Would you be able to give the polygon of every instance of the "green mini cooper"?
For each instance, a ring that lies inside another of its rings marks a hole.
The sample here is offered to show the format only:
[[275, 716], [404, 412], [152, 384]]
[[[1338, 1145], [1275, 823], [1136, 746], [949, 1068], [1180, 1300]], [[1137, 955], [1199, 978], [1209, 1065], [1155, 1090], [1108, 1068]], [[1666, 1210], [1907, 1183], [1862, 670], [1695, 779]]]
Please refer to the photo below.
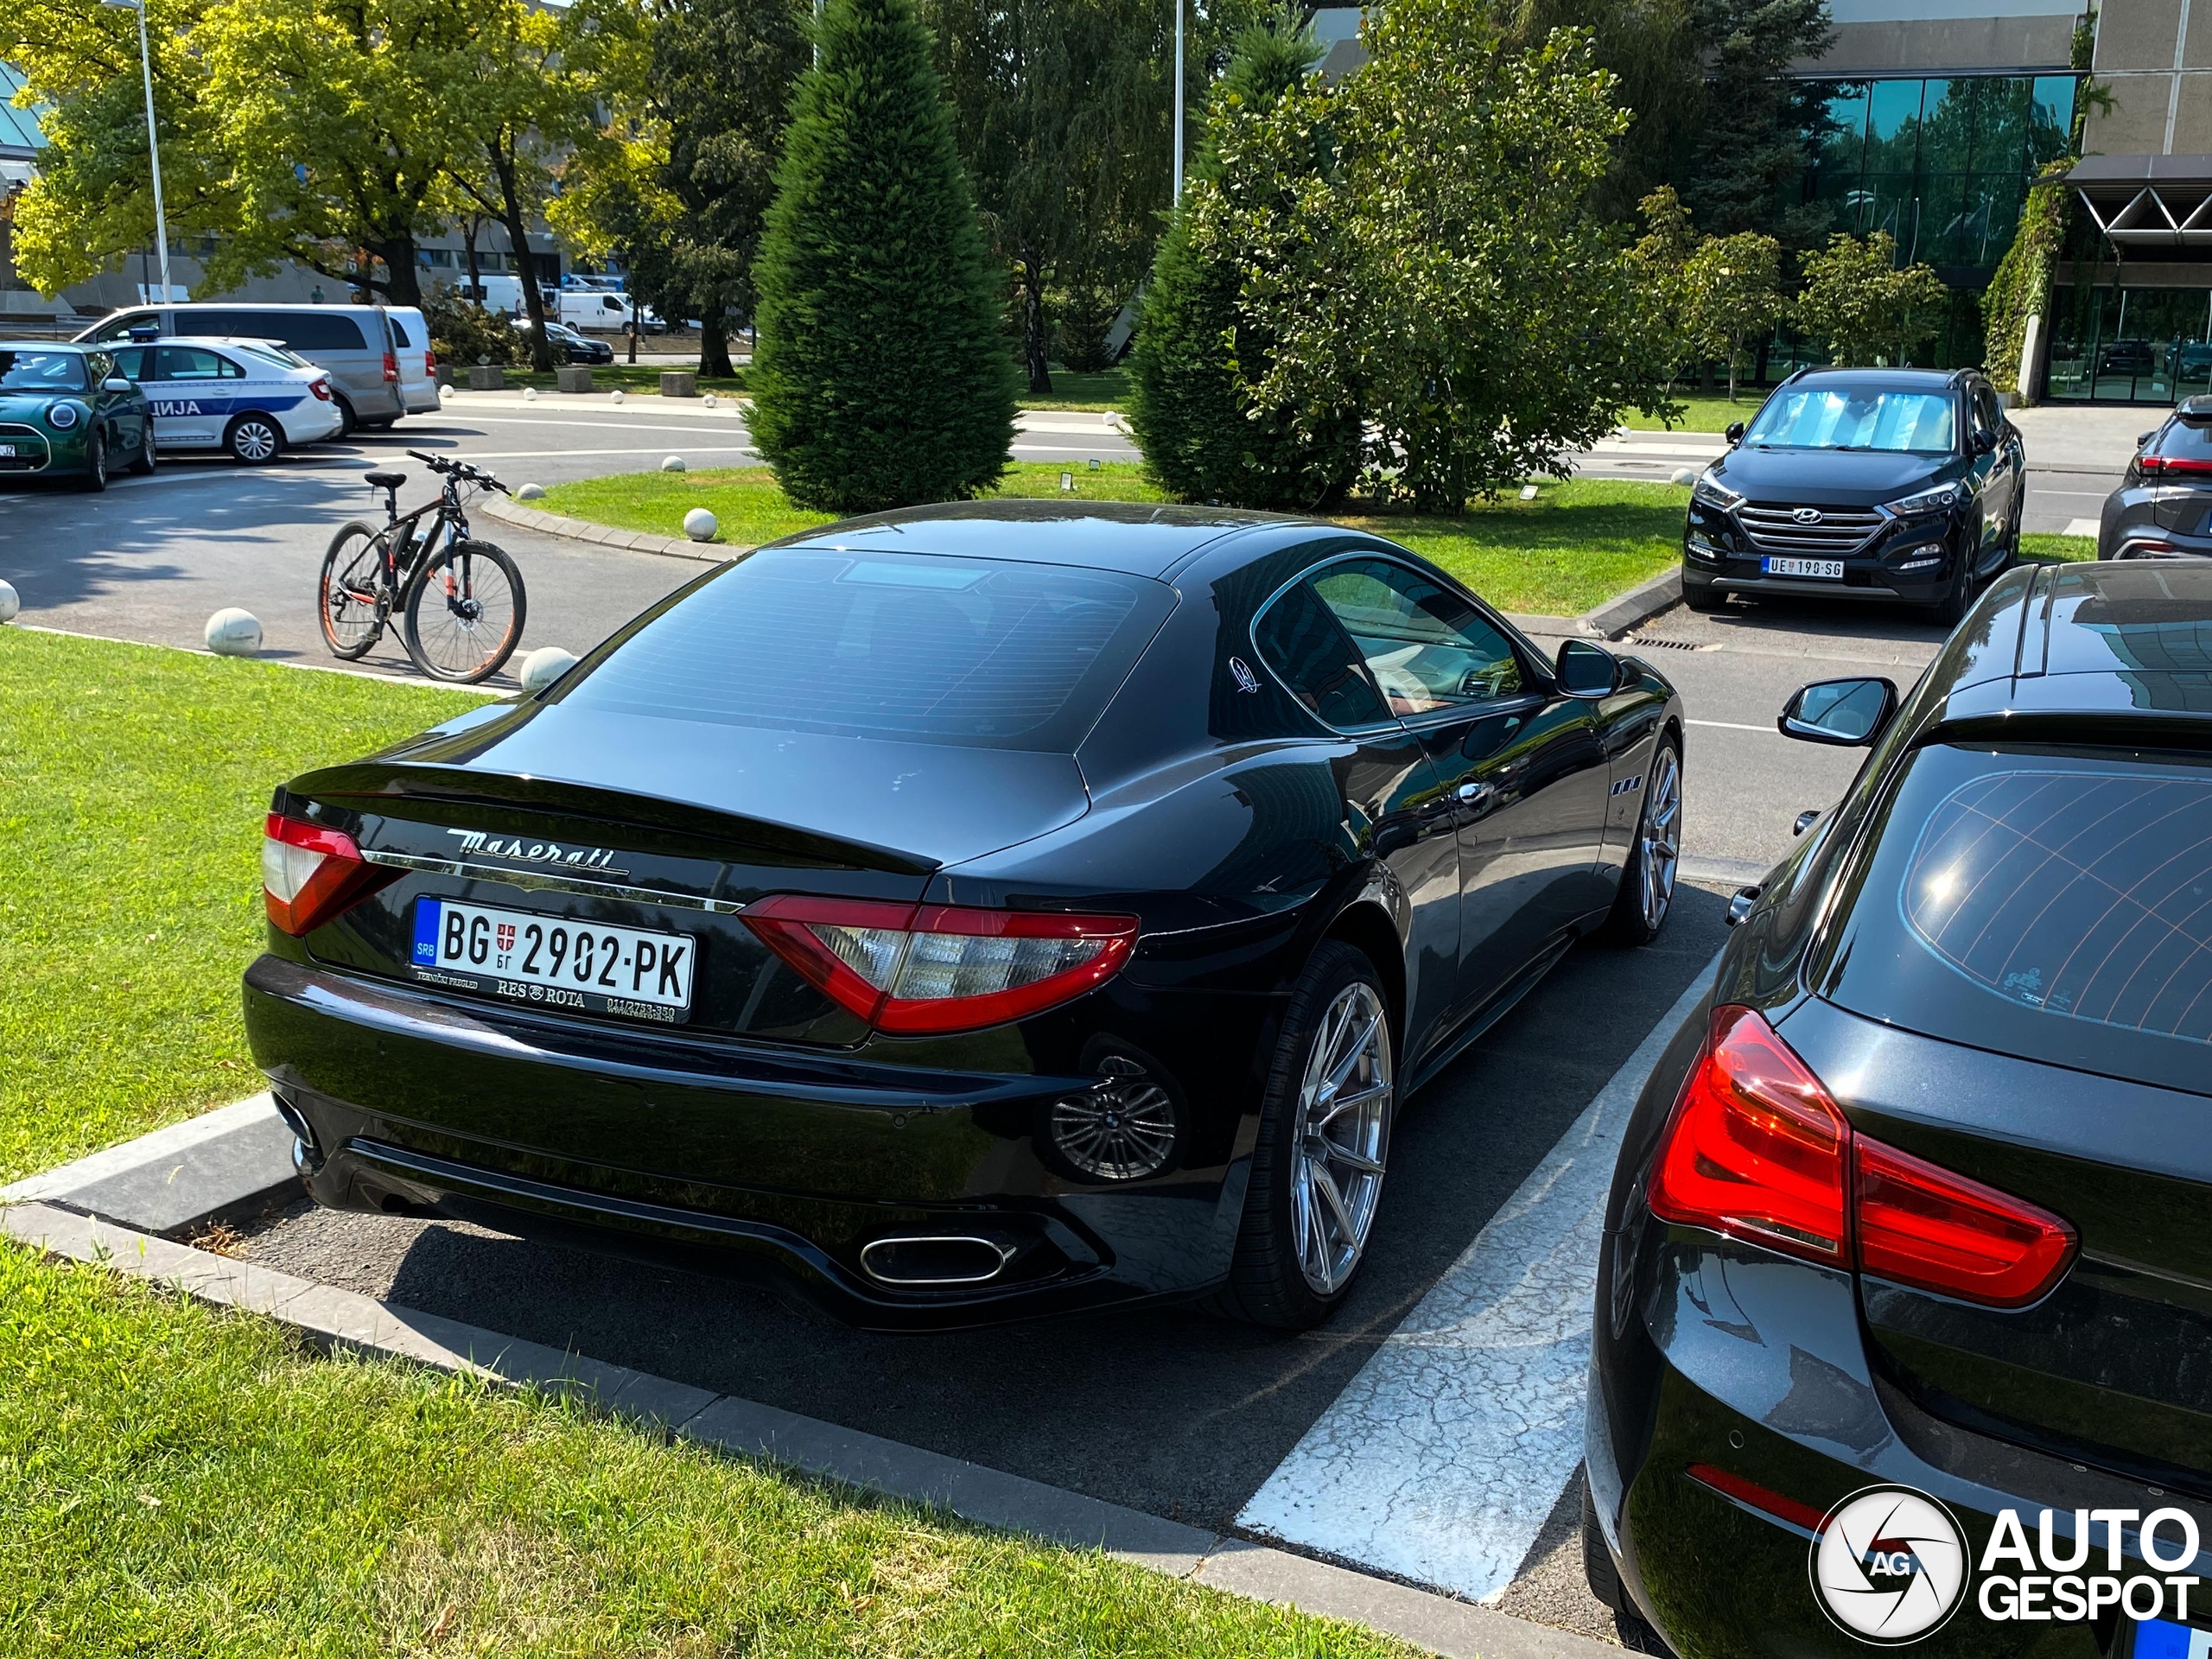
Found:
[[89, 491], [105, 490], [111, 467], [125, 461], [136, 473], [150, 474], [157, 463], [156, 439], [147, 399], [138, 386], [117, 374], [106, 353], [74, 345], [0, 342], [0, 476], [74, 476]]

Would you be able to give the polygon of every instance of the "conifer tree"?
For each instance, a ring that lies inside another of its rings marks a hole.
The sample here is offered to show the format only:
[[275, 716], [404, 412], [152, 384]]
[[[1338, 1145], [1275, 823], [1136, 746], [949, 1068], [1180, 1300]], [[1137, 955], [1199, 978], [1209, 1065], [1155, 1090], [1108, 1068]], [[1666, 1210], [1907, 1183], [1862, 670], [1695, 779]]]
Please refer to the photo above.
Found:
[[830, 0], [818, 26], [818, 60], [800, 79], [759, 265], [759, 346], [751, 373], [753, 439], [796, 505], [854, 513], [976, 494], [1001, 477], [1011, 454], [1015, 372], [1001, 335], [1001, 283], [988, 259], [925, 28], [911, 0]]

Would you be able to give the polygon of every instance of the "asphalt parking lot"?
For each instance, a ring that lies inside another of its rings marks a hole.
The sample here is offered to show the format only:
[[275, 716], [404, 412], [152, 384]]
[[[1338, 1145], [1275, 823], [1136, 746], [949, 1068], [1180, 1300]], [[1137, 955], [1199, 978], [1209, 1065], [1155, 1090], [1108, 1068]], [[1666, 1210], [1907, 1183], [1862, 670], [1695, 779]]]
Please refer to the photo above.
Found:
[[[1641, 951], [1586, 944], [1408, 1109], [1393, 1146], [1389, 1185], [1365, 1272], [1349, 1305], [1324, 1329], [1291, 1340], [1178, 1308], [955, 1335], [890, 1337], [850, 1332], [757, 1288], [441, 1223], [290, 1211], [251, 1234], [251, 1259], [404, 1305], [791, 1409], [1177, 1519], [1278, 1539], [1312, 1554], [1440, 1587], [1565, 1628], [1609, 1636], [1611, 1624], [1582, 1587], [1572, 1496], [1580, 1410], [1575, 1342], [1585, 1304], [1548, 1290], [1581, 1271], [1580, 1213], [1541, 1202], [1562, 1171], [1610, 1170], [1610, 1148], [1577, 1138], [1719, 947], [1726, 896], [1785, 850], [1798, 811], [1828, 806], [1856, 772], [1857, 753], [1787, 743], [1772, 727], [1780, 702], [1807, 679], [1876, 672], [1908, 685], [1940, 645], [1938, 627], [1904, 613], [1765, 605], [1706, 617], [1669, 612], [1625, 642], [1681, 687], [1688, 712], [1684, 884], [1662, 939]], [[372, 505], [358, 474], [417, 448], [473, 459], [519, 484], [638, 468], [674, 452], [699, 467], [746, 460], [742, 424], [717, 411], [484, 397], [378, 436], [311, 451], [264, 471], [184, 460], [96, 499], [48, 488], [0, 494], [0, 574], [22, 593], [27, 623], [194, 647], [211, 610], [242, 603], [260, 615], [272, 658], [327, 664], [308, 597], [331, 529]], [[701, 569], [694, 563], [545, 538], [486, 521], [479, 528], [520, 556], [531, 588], [527, 646], [585, 648]], [[1124, 439], [1072, 418], [1024, 433], [1035, 458], [1128, 455]], [[1530, 621], [1548, 645], [1566, 624]]]

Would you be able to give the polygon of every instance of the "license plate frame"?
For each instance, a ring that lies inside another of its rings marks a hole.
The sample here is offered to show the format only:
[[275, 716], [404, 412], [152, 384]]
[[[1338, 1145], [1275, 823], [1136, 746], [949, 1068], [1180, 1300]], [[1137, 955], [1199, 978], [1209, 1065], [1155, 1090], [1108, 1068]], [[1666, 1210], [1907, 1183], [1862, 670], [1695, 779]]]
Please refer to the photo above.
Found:
[[1762, 556], [1761, 574], [1795, 579], [1840, 581], [1844, 574], [1844, 563], [1840, 559], [1825, 559], [1793, 556]]
[[415, 899], [407, 966], [416, 979], [470, 990], [534, 1009], [584, 1012], [661, 1024], [688, 1023], [693, 1007], [700, 936], [423, 894]]

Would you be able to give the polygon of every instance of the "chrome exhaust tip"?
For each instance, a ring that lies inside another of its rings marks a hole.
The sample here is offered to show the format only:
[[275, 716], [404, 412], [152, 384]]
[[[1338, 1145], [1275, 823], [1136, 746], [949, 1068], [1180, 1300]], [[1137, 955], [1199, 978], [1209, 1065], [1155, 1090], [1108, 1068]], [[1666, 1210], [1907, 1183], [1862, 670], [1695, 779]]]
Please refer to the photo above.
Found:
[[922, 1288], [981, 1284], [997, 1277], [1015, 1253], [1015, 1247], [974, 1235], [892, 1236], [874, 1240], [861, 1248], [860, 1257], [863, 1270], [879, 1283], [905, 1288]]

